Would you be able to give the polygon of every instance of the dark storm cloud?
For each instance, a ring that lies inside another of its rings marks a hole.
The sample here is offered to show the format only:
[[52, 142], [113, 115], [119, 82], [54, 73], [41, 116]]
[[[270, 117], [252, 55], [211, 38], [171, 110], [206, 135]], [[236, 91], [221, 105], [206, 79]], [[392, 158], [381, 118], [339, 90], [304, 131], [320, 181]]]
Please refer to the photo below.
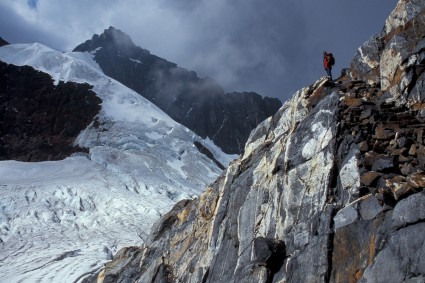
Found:
[[198, 8], [196, 16], [200, 23], [195, 31], [205, 43], [199, 46], [199, 51], [195, 56], [185, 59], [196, 69], [204, 75], [210, 75], [224, 85], [227, 90], [254, 90], [263, 94], [280, 95], [280, 84], [285, 77], [289, 77], [291, 71], [289, 67], [293, 64], [293, 52], [298, 52], [302, 38], [307, 28], [306, 24], [299, 15], [303, 12], [293, 4], [279, 5], [280, 1], [269, 0], [266, 5], [262, 1], [240, 0], [227, 4], [209, 19], [204, 20], [202, 15], [209, 15], [208, 7]]
[[322, 50], [328, 50], [335, 54], [337, 62], [333, 76], [339, 74], [341, 68], [348, 66], [357, 48], [371, 36], [379, 32], [384, 25], [384, 21], [396, 4], [397, 0], [359, 0], [355, 1], [337, 0], [316, 1], [306, 0], [179, 0], [110, 0], [96, 1], [76, 0], [72, 1], [58, 0], [3, 0], [0, 6], [0, 36], [13, 43], [38, 41], [60, 50], [69, 50], [112, 25], [129, 34], [135, 43], [157, 55], [186, 68], [197, 71], [200, 76], [207, 76], [216, 80], [228, 91], [238, 90], [256, 91], [263, 95], [274, 96], [286, 100], [296, 90], [311, 83], [324, 74], [321, 63]]
[[188, 63], [204, 75], [210, 75], [225, 85], [226, 89], [255, 90], [264, 95], [271, 95], [286, 99], [296, 90], [315, 81], [318, 77], [324, 75], [321, 63], [322, 50], [328, 50], [334, 53], [337, 58], [337, 64], [333, 74], [339, 74], [341, 69], [348, 66], [357, 48], [372, 35], [380, 31], [388, 14], [395, 7], [396, 1], [343, 1], [339, 0], [317, 1], [283, 1], [273, 0], [269, 1], [239, 0], [227, 5], [211, 20], [201, 16], [211, 14], [201, 6], [196, 9], [201, 12], [196, 15], [198, 26], [207, 32], [209, 36], [205, 36], [199, 31], [197, 39], [205, 39], [206, 44], [200, 46], [201, 52], [194, 58], [185, 58]]

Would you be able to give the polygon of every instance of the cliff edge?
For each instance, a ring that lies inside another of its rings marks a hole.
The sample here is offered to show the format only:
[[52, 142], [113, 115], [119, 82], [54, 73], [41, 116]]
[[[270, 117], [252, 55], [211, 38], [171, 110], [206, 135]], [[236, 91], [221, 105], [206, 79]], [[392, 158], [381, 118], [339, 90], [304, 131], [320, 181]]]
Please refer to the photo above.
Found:
[[401, 0], [387, 20], [383, 31], [360, 47], [346, 75], [338, 79], [336, 83], [323, 79], [297, 92], [276, 114], [259, 125], [250, 135], [243, 156], [231, 163], [227, 170], [195, 200], [181, 201], [154, 225], [149, 239], [143, 247], [130, 247], [122, 249], [97, 277], [98, 282], [355, 282], [424, 282], [425, 278], [425, 174], [425, 150], [424, 141], [425, 119], [425, 2], [417, 0]]

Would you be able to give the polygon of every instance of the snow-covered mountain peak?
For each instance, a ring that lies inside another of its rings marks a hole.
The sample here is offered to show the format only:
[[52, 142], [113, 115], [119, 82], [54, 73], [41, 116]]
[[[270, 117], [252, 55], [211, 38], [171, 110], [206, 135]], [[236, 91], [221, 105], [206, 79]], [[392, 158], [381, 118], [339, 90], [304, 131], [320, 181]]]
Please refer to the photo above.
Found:
[[[91, 55], [87, 53], [63, 53], [52, 49], [40, 43], [35, 43], [31, 44], [17, 44], [9, 45], [2, 49], [2, 61], [21, 66], [26, 65], [32, 66], [39, 70], [50, 74], [57, 84], [60, 80], [65, 81], [74, 80], [72, 81], [82, 82], [97, 81], [99, 75], [95, 75], [102, 72], [98, 64], [91, 60]], [[71, 70], [75, 69], [75, 64], [84, 64], [85, 66], [86, 73], [82, 74], [83, 78], [79, 78], [75, 74], [72, 78]]]
[[[79, 146], [89, 148], [89, 154], [78, 154], [63, 160], [33, 163], [10, 161], [0, 161], [0, 187], [2, 195], [0, 202], [0, 281], [7, 282], [78, 282], [100, 268], [119, 246], [141, 245], [153, 222], [176, 202], [184, 198], [191, 198], [199, 194], [201, 190], [222, 172], [216, 163], [227, 164], [233, 156], [226, 155], [210, 141], [202, 139], [186, 128], [173, 120], [153, 104], [120, 83], [104, 75], [89, 53], [64, 53], [53, 50], [41, 44], [4, 45], [0, 50], [0, 60], [18, 66], [27, 65], [51, 75], [56, 84], [60, 81], [68, 81], [91, 84], [93, 90], [102, 101], [100, 112], [86, 129], [80, 133], [75, 142]], [[199, 146], [211, 153], [209, 157], [200, 151]]]

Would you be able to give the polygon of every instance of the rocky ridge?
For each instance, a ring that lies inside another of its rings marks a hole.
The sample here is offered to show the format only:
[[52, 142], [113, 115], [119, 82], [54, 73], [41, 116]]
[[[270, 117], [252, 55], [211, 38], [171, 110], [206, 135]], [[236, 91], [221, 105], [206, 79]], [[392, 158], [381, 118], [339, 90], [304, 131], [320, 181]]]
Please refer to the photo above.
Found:
[[152, 54], [149, 51], [136, 46], [128, 35], [111, 26], [101, 34], [97, 35], [76, 47], [74, 51], [82, 52], [86, 51], [94, 54], [94, 59], [100, 66], [105, 74], [117, 80], [138, 93], [159, 107], [176, 121], [192, 130], [203, 138], [209, 138], [225, 152], [231, 154], [240, 154], [251, 131], [262, 121], [276, 112], [282, 104], [277, 98], [262, 97], [255, 92], [239, 92], [225, 93], [221, 86], [211, 79], [207, 78], [199, 78], [195, 72], [179, 67], [175, 64]]
[[0, 130], [1, 134], [0, 141], [0, 160], [40, 161], [53, 160], [61, 160], [75, 152], [81, 151], [85, 152], [89, 151], [73, 144], [75, 140], [81, 131], [85, 129], [99, 112], [101, 100], [96, 95], [88, 84], [79, 84], [71, 82], [60, 82], [55, 86], [51, 76], [27, 66], [20, 67], [5, 63], [0, 61]]
[[362, 282], [425, 282], [425, 192], [425, 145], [424, 141], [425, 119], [424, 71], [425, 49], [425, 2], [401, 0], [386, 21], [384, 31], [360, 47], [348, 72], [334, 83], [322, 78], [314, 84], [299, 91], [272, 117], [260, 124], [250, 135], [243, 156], [232, 163], [225, 172], [196, 199], [181, 201], [154, 225], [149, 239], [144, 246], [125, 248], [118, 252], [99, 275], [98, 282]]
[[10, 44], [2, 38], [0, 36], [0, 47], [6, 45]]

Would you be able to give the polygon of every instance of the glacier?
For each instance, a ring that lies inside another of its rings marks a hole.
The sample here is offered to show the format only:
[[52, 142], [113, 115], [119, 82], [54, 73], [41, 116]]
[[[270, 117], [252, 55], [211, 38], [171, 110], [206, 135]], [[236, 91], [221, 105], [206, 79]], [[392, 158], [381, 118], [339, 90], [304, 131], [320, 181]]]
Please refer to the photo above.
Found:
[[56, 84], [60, 81], [70, 81], [90, 84], [98, 97], [102, 99], [101, 110], [92, 123], [77, 137], [75, 144], [89, 149], [89, 153], [77, 153], [63, 160], [31, 163], [9, 160], [0, 162], [0, 282], [81, 282], [96, 273], [121, 247], [142, 245], [153, 223], [179, 200], [195, 197], [223, 171], [215, 163], [196, 148], [194, 142], [200, 143], [211, 152], [216, 160], [225, 166], [237, 156], [225, 154], [209, 140], [203, 140], [191, 131], [176, 122], [154, 105], [135, 92], [105, 75], [89, 53], [70, 52], [65, 53], [54, 50], [38, 43], [8, 45], [0, 48], [0, 61], [19, 66], [28, 65], [51, 76]]

